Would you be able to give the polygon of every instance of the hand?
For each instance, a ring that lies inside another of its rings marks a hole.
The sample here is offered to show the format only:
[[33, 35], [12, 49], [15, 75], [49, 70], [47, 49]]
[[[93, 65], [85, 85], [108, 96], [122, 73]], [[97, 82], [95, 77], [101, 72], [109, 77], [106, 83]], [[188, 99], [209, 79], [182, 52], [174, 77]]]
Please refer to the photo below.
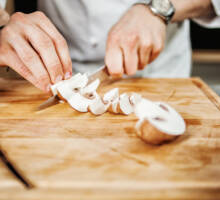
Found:
[[72, 73], [72, 65], [69, 53], [67, 44], [63, 36], [59, 33], [55, 27], [45, 15], [41, 12], [35, 12], [30, 14], [16, 13], [12, 15], [10, 20], [8, 24], [1, 30], [0, 39], [0, 66], [9, 66], [12, 68], [37, 87], [47, 92], [51, 91], [50, 90], [50, 84], [53, 84], [63, 79], [66, 79], [70, 77]]
[[113, 26], [109, 33], [107, 41], [106, 50], [105, 63], [108, 68], [109, 72], [112, 76], [122, 76], [124, 73], [128, 75], [134, 75], [138, 69], [140, 70], [145, 68], [147, 64], [153, 61], [160, 53], [164, 47], [166, 31], [166, 26], [164, 22], [158, 17], [152, 14], [150, 10], [147, 6], [143, 5], [135, 5], [121, 18], [117, 24]]

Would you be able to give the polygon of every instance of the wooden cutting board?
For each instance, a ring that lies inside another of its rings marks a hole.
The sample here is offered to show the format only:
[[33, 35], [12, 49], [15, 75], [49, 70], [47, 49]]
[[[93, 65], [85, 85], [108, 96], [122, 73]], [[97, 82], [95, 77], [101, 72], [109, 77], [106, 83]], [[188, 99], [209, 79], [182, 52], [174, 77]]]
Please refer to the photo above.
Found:
[[119, 87], [121, 93], [131, 91], [140, 93], [145, 97], [155, 101], [165, 101], [175, 108], [184, 118], [187, 124], [187, 130], [185, 134], [173, 142], [159, 146], [153, 146], [146, 144], [136, 137], [134, 128], [136, 121], [135, 115], [126, 116], [107, 114], [97, 117], [88, 113], [84, 114], [74, 111], [66, 104], [60, 104], [41, 111], [36, 111], [37, 106], [49, 97], [24, 81], [18, 80], [0, 80], [0, 144], [1, 148], [12, 163], [21, 171], [23, 176], [36, 187], [25, 192], [21, 190], [14, 199], [44, 199], [70, 199], [75, 198], [88, 199], [216, 199], [220, 197], [220, 98], [203, 82], [197, 78], [190, 79], [127, 79], [102, 87], [99, 92], [103, 93], [114, 87]]

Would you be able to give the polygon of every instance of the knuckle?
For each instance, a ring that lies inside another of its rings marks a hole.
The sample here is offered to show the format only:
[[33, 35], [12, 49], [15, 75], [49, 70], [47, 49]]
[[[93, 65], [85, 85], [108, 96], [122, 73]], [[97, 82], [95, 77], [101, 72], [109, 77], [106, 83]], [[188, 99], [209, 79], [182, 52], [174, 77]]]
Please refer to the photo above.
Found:
[[126, 45], [127, 46], [131, 49], [132, 49], [136, 46], [139, 39], [138, 35], [137, 35], [134, 33], [130, 33], [127, 35], [128, 36], [124, 38], [124, 41]]
[[25, 14], [21, 12], [15, 12], [11, 17], [11, 21], [24, 21], [25, 17]]
[[39, 47], [46, 49], [46, 48], [50, 48], [53, 44], [53, 41], [52, 43], [51, 39], [41, 35], [42, 36], [38, 36], [38, 39]]
[[63, 48], [66, 48], [67, 47], [67, 43], [65, 39], [61, 36], [58, 36], [56, 42], [57, 40], [58, 45]]
[[37, 16], [37, 17], [44, 18], [46, 17], [44, 13], [40, 11], [35, 11], [33, 14]]
[[24, 50], [23, 52], [25, 56], [23, 58], [24, 63], [34, 63], [35, 61], [35, 56], [31, 53]]
[[150, 48], [151, 46], [152, 48], [152, 42], [149, 40], [144, 40], [142, 43], [142, 48], [145, 49], [145, 50]]
[[108, 37], [108, 41], [111, 42], [118, 42], [120, 39], [119, 33], [115, 31], [111, 31], [110, 33], [109, 31]]

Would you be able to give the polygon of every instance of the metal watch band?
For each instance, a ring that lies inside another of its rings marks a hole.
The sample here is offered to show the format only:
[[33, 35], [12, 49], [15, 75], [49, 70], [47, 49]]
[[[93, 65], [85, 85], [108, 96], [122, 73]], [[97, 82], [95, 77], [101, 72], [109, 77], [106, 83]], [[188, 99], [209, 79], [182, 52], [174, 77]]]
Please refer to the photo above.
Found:
[[175, 12], [175, 9], [171, 1], [170, 0], [170, 4], [173, 8], [172, 12], [166, 16], [167, 15], [164, 15], [158, 10], [152, 6], [152, 1], [154, 0], [140, 0], [136, 3], [134, 4], [141, 4], [145, 5], [149, 7], [153, 14], [159, 17], [167, 24], [169, 24]]

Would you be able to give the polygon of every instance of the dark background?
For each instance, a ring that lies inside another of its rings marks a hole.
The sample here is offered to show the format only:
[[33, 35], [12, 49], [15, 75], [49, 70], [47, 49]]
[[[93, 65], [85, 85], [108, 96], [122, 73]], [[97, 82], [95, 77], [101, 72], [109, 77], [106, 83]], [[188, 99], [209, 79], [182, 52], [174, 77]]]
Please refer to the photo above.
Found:
[[[206, 29], [201, 27], [193, 22], [191, 22], [191, 37], [192, 45], [193, 49], [220, 49], [220, 29]], [[37, 5], [37, 0], [15, 0], [15, 11], [20, 11], [25, 13], [29, 13], [35, 11], [36, 11]]]

